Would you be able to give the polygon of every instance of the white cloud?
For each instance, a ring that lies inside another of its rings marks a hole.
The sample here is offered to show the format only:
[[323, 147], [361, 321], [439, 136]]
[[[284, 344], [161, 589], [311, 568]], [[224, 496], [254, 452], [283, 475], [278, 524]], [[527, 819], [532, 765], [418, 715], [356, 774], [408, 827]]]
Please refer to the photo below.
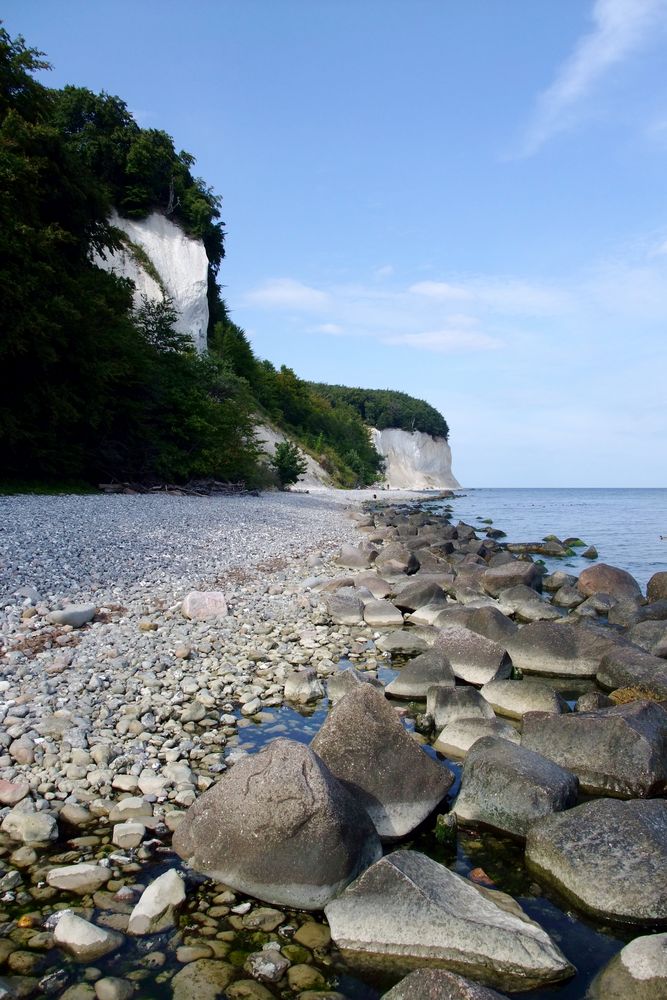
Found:
[[316, 311], [327, 306], [330, 297], [324, 292], [306, 285], [299, 281], [289, 278], [268, 279], [263, 285], [247, 294], [246, 299], [250, 304], [264, 308], [297, 309], [297, 310]]
[[382, 343], [392, 346], [405, 346], [440, 353], [450, 353], [464, 351], [494, 350], [503, 346], [502, 342], [485, 334], [467, 329], [444, 329], [436, 331], [419, 333], [411, 333], [383, 338]]
[[605, 75], [652, 40], [655, 28], [667, 23], [667, 0], [595, 0], [592, 11], [593, 29], [581, 38], [570, 56], [561, 67], [550, 87], [539, 96], [536, 110], [532, 123], [527, 132], [521, 154], [529, 157], [554, 135], [567, 129], [576, 121], [582, 103]]
[[373, 271], [373, 276], [377, 279], [381, 279], [385, 278], [390, 277], [394, 274], [395, 268], [390, 264], [385, 265], [377, 268]]
[[447, 300], [464, 300], [471, 298], [471, 292], [464, 287], [455, 285], [440, 281], [423, 281], [411, 285], [408, 290], [410, 293], [444, 301]]
[[335, 336], [342, 335], [346, 332], [343, 327], [334, 323], [324, 323], [313, 328], [313, 332], [322, 333]]

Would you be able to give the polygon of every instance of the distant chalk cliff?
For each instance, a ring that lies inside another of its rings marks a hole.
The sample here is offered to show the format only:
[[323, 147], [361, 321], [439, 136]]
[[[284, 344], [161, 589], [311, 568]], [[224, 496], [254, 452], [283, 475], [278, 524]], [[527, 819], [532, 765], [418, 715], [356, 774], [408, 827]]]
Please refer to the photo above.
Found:
[[207, 294], [208, 280], [208, 258], [202, 241], [189, 236], [176, 224], [162, 214], [155, 212], [141, 220], [123, 218], [114, 211], [109, 222], [126, 235], [125, 247], [114, 254], [108, 254], [106, 258], [96, 257], [95, 263], [135, 282], [135, 305], [140, 306], [142, 295], [153, 301], [162, 301], [167, 295], [171, 298], [178, 317], [176, 330], [190, 337], [200, 353], [206, 350], [209, 313]]
[[386, 428], [382, 430], [371, 428], [373, 442], [378, 452], [384, 457], [386, 462], [385, 471], [386, 484], [389, 488], [400, 489], [451, 489], [461, 487], [452, 472], [451, 465], [452, 459], [450, 446], [443, 437], [435, 437], [419, 431], [410, 432], [395, 428]]

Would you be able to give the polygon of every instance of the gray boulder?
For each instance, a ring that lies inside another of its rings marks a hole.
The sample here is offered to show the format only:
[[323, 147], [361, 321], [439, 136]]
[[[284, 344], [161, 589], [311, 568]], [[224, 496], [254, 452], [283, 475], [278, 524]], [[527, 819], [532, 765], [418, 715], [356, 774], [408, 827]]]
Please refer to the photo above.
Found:
[[505, 647], [463, 626], [449, 626], [440, 629], [433, 647], [444, 653], [449, 660], [455, 675], [468, 683], [480, 686], [494, 679], [510, 677], [512, 669], [512, 661]]
[[517, 633], [519, 626], [497, 608], [493, 606], [485, 606], [472, 611], [465, 623], [468, 628], [489, 639], [498, 643], [502, 646], [506, 646], [506, 640]]
[[315, 669], [308, 667], [288, 674], [285, 681], [284, 696], [286, 700], [304, 704], [316, 701], [324, 696], [324, 686], [317, 676]]
[[641, 589], [637, 581], [630, 574], [623, 570], [603, 563], [599, 563], [587, 568], [580, 574], [577, 585], [579, 591], [585, 598], [597, 593], [607, 594], [618, 600], [622, 600], [627, 598], [642, 597]]
[[436, 750], [448, 757], [456, 759], [464, 758], [474, 744], [481, 738], [490, 736], [520, 744], [520, 736], [517, 730], [507, 722], [495, 718], [491, 719], [481, 718], [464, 718], [450, 723], [442, 729], [433, 745]]
[[394, 598], [393, 603], [404, 612], [413, 612], [425, 605], [441, 602], [444, 608], [446, 598], [443, 589], [437, 583], [428, 581], [423, 582], [417, 578], [412, 582], [402, 586]]
[[324, 763], [307, 746], [285, 739], [276, 739], [259, 753], [238, 760], [222, 777], [218, 783], [199, 797], [186, 813], [174, 835], [173, 848], [192, 867], [236, 889], [270, 903], [308, 909], [319, 909], [381, 854], [381, 846], [368, 815], [334, 777]]
[[559, 611], [552, 605], [546, 601], [533, 589], [522, 584], [502, 591], [498, 596], [498, 602], [503, 611], [507, 614], [512, 614], [521, 622], [527, 622], [557, 620], [563, 617], [563, 613]]
[[354, 581], [355, 587], [367, 589], [375, 599], [382, 599], [388, 596], [392, 590], [392, 586], [375, 572], [367, 572], [355, 576]]
[[590, 678], [595, 677], [601, 661], [605, 654], [623, 640], [610, 630], [580, 622], [574, 624], [569, 621], [562, 620], [557, 622], [540, 621], [525, 625], [506, 644], [514, 665], [526, 673]]
[[568, 712], [567, 704], [560, 694], [547, 684], [532, 680], [511, 680], [503, 679], [491, 681], [483, 686], [480, 693], [498, 714], [511, 718], [520, 719], [527, 713], [537, 711], [555, 713]]
[[498, 597], [501, 592], [520, 584], [530, 587], [536, 590], [540, 590], [542, 577], [539, 567], [533, 563], [514, 559], [501, 565], [496, 565], [489, 568], [484, 572], [481, 578], [481, 583], [485, 591], [493, 597]]
[[503, 996], [494, 990], [442, 969], [433, 969], [423, 968], [411, 973], [388, 992], [383, 995], [383, 1000], [503, 1000]]
[[391, 542], [384, 545], [376, 559], [375, 565], [378, 571], [382, 574], [396, 575], [401, 574], [415, 574], [420, 566], [419, 560], [415, 553], [399, 542]]
[[515, 900], [503, 893], [485, 890], [417, 852], [397, 850], [375, 864], [324, 909], [333, 939], [350, 964], [368, 970], [407, 972], [419, 966], [437, 966], [468, 975], [486, 984], [514, 990], [523, 990], [569, 977], [575, 971], [547, 934], [526, 915]]
[[336, 624], [353, 625], [362, 624], [364, 604], [358, 593], [352, 588], [342, 588], [334, 593], [327, 594], [325, 598], [325, 605], [330, 618]]
[[333, 674], [328, 678], [326, 684], [328, 697], [333, 705], [351, 691], [363, 684], [370, 684], [383, 691], [383, 685], [377, 678], [369, 673], [357, 670], [352, 667], [348, 667]]
[[664, 659], [655, 656], [633, 645], [619, 645], [610, 649], [601, 659], [596, 675], [598, 684], [609, 691], [624, 687], [636, 687], [645, 689], [659, 699], [667, 699], [667, 664]]
[[479, 740], [471, 747], [463, 766], [461, 789], [452, 809], [460, 820], [482, 824], [517, 837], [525, 837], [532, 822], [546, 815], [566, 809], [576, 804], [578, 788], [577, 777], [541, 755], [499, 738], [486, 737]]
[[47, 619], [51, 624], [60, 625], [67, 625], [75, 628], [79, 628], [91, 621], [94, 617], [97, 611], [96, 605], [92, 604], [74, 605], [70, 605], [61, 610], [56, 610], [47, 615]]
[[589, 1000], [663, 1000], [667, 995], [667, 933], [638, 937], [627, 945], [607, 963], [591, 984], [588, 995]]
[[660, 571], [653, 574], [649, 580], [647, 586], [647, 597], [650, 602], [654, 602], [667, 600], [667, 571]]
[[356, 568], [367, 569], [373, 564], [378, 554], [378, 549], [366, 544], [362, 544], [358, 546], [346, 544], [342, 546], [340, 554], [336, 561], [338, 565], [348, 568]]
[[664, 794], [667, 789], [667, 711], [655, 702], [640, 701], [592, 712], [579, 712], [563, 715], [530, 714], [524, 717], [522, 745], [540, 753], [576, 774], [584, 791], [595, 794], [609, 794], [624, 798], [646, 797]]
[[395, 839], [406, 835], [424, 820], [445, 796], [454, 779], [452, 772], [425, 753], [405, 730], [395, 711], [380, 692], [368, 685], [363, 685], [337, 703], [311, 744], [311, 748], [324, 762], [332, 773], [368, 812], [380, 836], [385, 839]]
[[667, 658], [667, 621], [646, 620], [631, 627], [628, 632], [628, 638], [646, 652], [661, 658]]
[[445, 655], [439, 650], [432, 649], [419, 655], [405, 664], [401, 669], [398, 675], [386, 688], [386, 693], [391, 696], [399, 698], [416, 699], [425, 699], [430, 686], [454, 687], [455, 683], [455, 677], [450, 663]]
[[390, 602], [386, 600], [373, 600], [365, 603], [363, 614], [364, 620], [369, 626], [377, 628], [389, 627], [393, 628], [402, 626], [403, 622], [403, 616], [400, 611]]
[[526, 858], [529, 868], [581, 908], [599, 918], [623, 922], [660, 926], [667, 926], [667, 802], [659, 800], [621, 802], [612, 798], [591, 801], [535, 822], [527, 833]]
[[454, 686], [442, 687], [434, 686], [427, 691], [427, 714], [431, 716], [437, 729], [441, 728], [460, 719], [480, 718], [485, 719], [495, 719], [495, 714], [492, 707], [475, 688], [466, 686], [452, 687]]
[[407, 655], [416, 654], [427, 651], [430, 647], [430, 643], [417, 632], [415, 628], [398, 630], [383, 635], [375, 641], [376, 647], [383, 652], [402, 655]]

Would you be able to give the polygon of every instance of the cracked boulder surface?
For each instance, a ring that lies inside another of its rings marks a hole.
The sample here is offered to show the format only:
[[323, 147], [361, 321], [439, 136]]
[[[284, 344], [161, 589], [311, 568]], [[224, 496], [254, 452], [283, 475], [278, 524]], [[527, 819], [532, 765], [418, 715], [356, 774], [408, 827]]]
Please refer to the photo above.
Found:
[[249, 895], [270, 903], [306, 909], [320, 909], [358, 875], [382, 855], [380, 842], [368, 814], [339, 782], [315, 753], [303, 744], [283, 738], [272, 741], [263, 751], [238, 761], [215, 786], [202, 795], [189, 809], [174, 835], [173, 848], [192, 868]]

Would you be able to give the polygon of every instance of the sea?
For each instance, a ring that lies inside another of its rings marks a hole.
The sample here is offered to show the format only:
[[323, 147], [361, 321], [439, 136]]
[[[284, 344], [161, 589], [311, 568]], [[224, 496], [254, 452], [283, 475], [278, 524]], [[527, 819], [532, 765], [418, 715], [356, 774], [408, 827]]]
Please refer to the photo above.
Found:
[[[585, 488], [476, 488], [458, 491], [455, 499], [445, 502], [453, 505], [454, 521], [459, 519], [481, 529], [481, 519], [491, 518], [494, 526], [506, 532], [507, 538], [501, 541], [539, 541], [551, 533], [561, 538], [576, 537], [598, 549], [598, 561], [621, 568], [632, 574], [643, 588], [654, 573], [667, 570], [667, 489]], [[577, 549], [578, 556], [565, 559], [544, 559], [549, 570], [560, 568], [577, 575], [591, 562], [580, 555], [583, 549]]]

